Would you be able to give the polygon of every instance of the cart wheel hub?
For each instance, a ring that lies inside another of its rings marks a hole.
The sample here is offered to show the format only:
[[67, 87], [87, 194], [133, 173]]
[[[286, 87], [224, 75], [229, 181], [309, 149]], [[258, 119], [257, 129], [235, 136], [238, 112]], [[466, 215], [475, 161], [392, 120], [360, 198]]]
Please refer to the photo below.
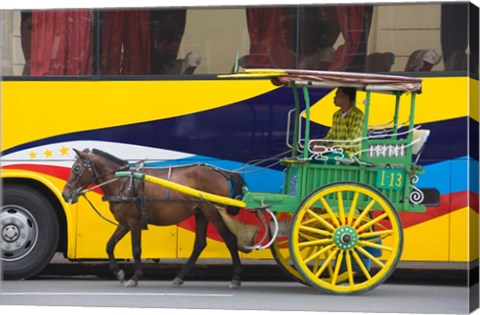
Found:
[[348, 244], [351, 240], [351, 236], [348, 234], [346, 234], [342, 236], [342, 241], [346, 244]]
[[347, 250], [351, 249], [355, 247], [358, 241], [358, 235], [354, 228], [347, 226], [343, 226], [345, 227], [341, 227], [335, 231], [334, 236], [334, 240], [335, 244], [339, 249], [343, 250]]

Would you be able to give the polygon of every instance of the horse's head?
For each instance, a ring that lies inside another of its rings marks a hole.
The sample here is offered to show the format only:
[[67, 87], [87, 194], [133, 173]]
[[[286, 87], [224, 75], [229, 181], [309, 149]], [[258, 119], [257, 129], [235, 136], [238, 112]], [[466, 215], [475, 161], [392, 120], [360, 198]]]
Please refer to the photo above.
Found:
[[79, 197], [88, 186], [95, 183], [99, 184], [106, 181], [106, 178], [113, 175], [117, 171], [128, 168], [128, 161], [120, 159], [110, 154], [97, 149], [91, 150], [87, 149], [80, 151], [73, 149], [77, 155], [74, 163], [71, 169], [71, 172], [63, 190], [62, 195], [65, 201], [71, 204], [77, 203]]
[[85, 149], [84, 151], [80, 151], [73, 149], [76, 153], [76, 158], [62, 193], [62, 196], [67, 203], [73, 204], [77, 202], [79, 197], [84, 189], [88, 186], [94, 182], [97, 176], [97, 172], [95, 167], [93, 158], [92, 153], [89, 149]]

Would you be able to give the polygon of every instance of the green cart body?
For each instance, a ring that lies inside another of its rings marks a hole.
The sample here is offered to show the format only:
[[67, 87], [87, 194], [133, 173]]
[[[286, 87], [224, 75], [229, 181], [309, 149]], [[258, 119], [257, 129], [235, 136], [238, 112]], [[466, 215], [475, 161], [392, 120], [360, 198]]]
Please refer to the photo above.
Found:
[[[423, 171], [413, 158], [414, 145], [426, 139], [418, 138], [424, 135], [423, 130], [414, 128], [414, 119], [416, 95], [421, 92], [421, 83], [420, 79], [394, 76], [342, 73], [344, 76], [334, 77], [331, 72], [310, 71], [298, 71], [244, 70], [255, 77], [288, 78], [286, 84], [292, 87], [293, 101], [295, 108], [293, 112], [295, 124], [294, 126], [291, 157], [282, 161], [286, 168], [286, 173], [283, 194], [267, 194], [259, 192], [247, 192], [244, 199], [249, 209], [270, 204], [273, 211], [294, 212], [302, 200], [315, 189], [334, 182], [349, 181], [365, 184], [378, 189], [385, 195], [398, 211], [425, 212], [425, 207], [421, 204], [422, 194], [414, 185]], [[334, 164], [326, 163], [316, 160], [308, 149], [299, 151], [300, 141], [294, 141], [302, 138], [305, 143], [311, 142], [310, 131], [310, 117], [309, 88], [331, 88], [333, 87], [351, 87], [366, 91], [363, 138], [361, 143], [362, 155], [358, 160], [340, 159]], [[371, 137], [369, 133], [370, 93], [391, 94], [395, 105], [391, 134]], [[410, 97], [409, 120], [402, 133], [406, 137], [400, 138], [399, 127], [400, 97], [408, 93]], [[328, 77], [327, 81], [313, 81], [311, 72]], [[299, 90], [304, 93], [305, 111], [300, 111]], [[386, 78], [402, 79], [405, 80], [392, 86]], [[305, 118], [305, 127], [302, 131], [299, 122], [303, 114]], [[357, 80], [353, 83], [349, 82], [353, 79]]]

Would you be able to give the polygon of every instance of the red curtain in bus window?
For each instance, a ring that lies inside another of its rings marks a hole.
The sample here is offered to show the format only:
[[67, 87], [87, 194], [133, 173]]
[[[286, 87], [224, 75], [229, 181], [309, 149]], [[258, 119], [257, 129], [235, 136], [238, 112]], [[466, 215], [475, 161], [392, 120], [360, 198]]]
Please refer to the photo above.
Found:
[[25, 60], [25, 63], [22, 75], [30, 75], [30, 60], [31, 42], [32, 20], [32, 13], [28, 11], [22, 11], [21, 14], [21, 45]]
[[294, 13], [293, 9], [289, 8], [251, 8], [246, 10], [247, 18], [248, 30], [250, 37], [250, 53], [244, 62], [242, 66], [251, 68], [258, 67], [292, 68], [295, 63], [295, 56], [293, 47]]
[[124, 25], [124, 11], [106, 11], [102, 13], [101, 34], [101, 73], [113, 75], [120, 74], [122, 69], [122, 48], [124, 35], [123, 31]]
[[92, 73], [92, 68], [91, 11], [75, 11], [32, 11], [32, 25], [30, 55], [31, 60], [30, 65], [30, 75], [87, 75]]
[[151, 54], [151, 42], [149, 26], [149, 11], [143, 10], [129, 10], [127, 11], [106, 11], [102, 13], [102, 39], [101, 47], [102, 55], [101, 59], [102, 65], [101, 73], [110, 75], [121, 74], [128, 74], [132, 75], [149, 74], [151, 66], [150, 58]]
[[365, 26], [364, 18], [365, 12], [365, 8], [362, 6], [339, 6], [337, 9], [337, 16], [341, 32], [344, 38], [344, 44], [338, 47], [328, 70], [335, 71], [340, 71], [346, 69], [351, 63], [359, 51]]

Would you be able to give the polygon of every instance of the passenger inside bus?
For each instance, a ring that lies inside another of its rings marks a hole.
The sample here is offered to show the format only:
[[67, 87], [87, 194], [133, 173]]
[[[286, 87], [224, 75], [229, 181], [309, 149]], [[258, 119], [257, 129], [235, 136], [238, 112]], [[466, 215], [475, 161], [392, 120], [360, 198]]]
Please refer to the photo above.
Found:
[[169, 74], [173, 75], [178, 74], [193, 74], [195, 70], [200, 64], [201, 60], [201, 56], [199, 52], [188, 52], [184, 59], [178, 59], [168, 64], [164, 65], [163, 74]]
[[391, 71], [391, 67], [394, 65], [395, 61], [395, 56], [393, 53], [389, 52], [381, 53], [378, 52], [367, 55], [367, 59], [366, 64], [366, 68], [367, 72], [389, 72]]
[[415, 72], [422, 71], [426, 72], [427, 71], [431, 71], [434, 66], [439, 64], [442, 59], [441, 55], [436, 51], [432, 49], [420, 49], [422, 50], [417, 50], [412, 53], [409, 58], [406, 66], [405, 71], [410, 71]]
[[300, 65], [301, 69], [322, 70], [327, 70], [331, 64], [332, 61], [335, 54], [335, 49], [332, 47], [327, 47], [323, 48], [320, 48], [310, 55], [305, 57], [302, 61]]

